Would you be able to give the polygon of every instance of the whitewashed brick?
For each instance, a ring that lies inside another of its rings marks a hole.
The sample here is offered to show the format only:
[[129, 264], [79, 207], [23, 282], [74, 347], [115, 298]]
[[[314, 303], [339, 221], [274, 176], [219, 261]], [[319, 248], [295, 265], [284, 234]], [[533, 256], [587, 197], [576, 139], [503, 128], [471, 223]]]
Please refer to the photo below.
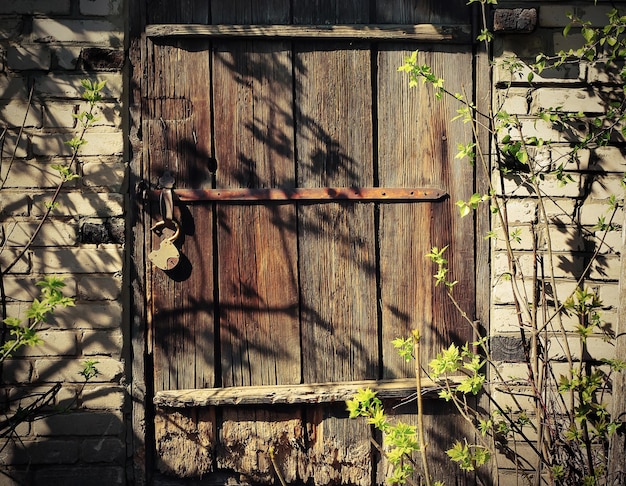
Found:
[[78, 105], [75, 103], [57, 102], [49, 101], [45, 104], [44, 109], [43, 126], [47, 128], [74, 128], [76, 125], [76, 121], [73, 116], [77, 111]]
[[112, 302], [102, 303], [77, 303], [75, 307], [70, 307], [62, 309], [58, 309], [52, 317], [41, 327], [59, 329], [90, 330], [106, 330], [110, 331], [120, 329], [123, 319], [122, 305], [118, 302]]
[[592, 93], [586, 89], [562, 88], [549, 87], [535, 90], [532, 94], [531, 112], [553, 108], [558, 108], [564, 111], [576, 113], [578, 112], [591, 113], [604, 113], [606, 108], [604, 102], [597, 93]]
[[541, 231], [540, 248], [545, 249], [549, 248], [547, 242], [549, 237], [551, 247], [553, 251], [560, 252], [570, 252], [583, 251], [585, 248], [585, 241], [584, 234], [578, 229], [574, 227], [562, 227], [551, 225], [547, 236], [545, 231]]
[[515, 199], [507, 201], [507, 209], [508, 221], [511, 223], [529, 223], [537, 221], [537, 204], [536, 200], [530, 199]]
[[83, 165], [83, 175], [82, 182], [85, 186], [92, 187], [106, 187], [114, 191], [120, 191], [124, 182], [126, 171], [126, 166], [122, 163], [102, 163], [94, 162], [92, 163], [87, 163]]
[[[115, 103], [101, 102], [93, 108], [93, 114], [95, 118], [91, 126], [93, 127], [104, 126], [114, 127], [120, 129], [122, 128], [122, 107], [120, 103]], [[82, 103], [79, 108], [79, 112], [89, 112], [90, 106], [86, 103]]]
[[621, 199], [624, 194], [624, 189], [622, 185], [622, 177], [618, 174], [613, 174], [603, 175], [598, 174], [590, 177], [592, 181], [590, 195], [592, 199], [602, 200], [606, 200], [614, 195]]
[[75, 333], [71, 331], [38, 331], [37, 336], [44, 341], [42, 343], [34, 346], [23, 346], [15, 355], [16, 357], [23, 356], [31, 357], [40, 356], [48, 356], [52, 357], [63, 356], [75, 356], [77, 353], [77, 341]]
[[553, 167], [556, 168], [562, 165], [565, 170], [570, 171], [583, 171], [590, 170], [591, 151], [587, 149], [577, 150], [574, 157], [574, 153], [569, 145], [552, 145], [551, 150]]
[[22, 99], [26, 98], [28, 93], [27, 88], [27, 79], [23, 77], [9, 76], [7, 74], [0, 72], [0, 99], [7, 99], [9, 100]]
[[10, 40], [18, 38], [19, 34], [20, 34], [23, 27], [23, 19], [19, 16], [6, 16], [0, 18], [0, 39], [5, 40]]
[[121, 248], [106, 248], [83, 247], [79, 248], [71, 248], [47, 249], [39, 248], [33, 250], [32, 261], [33, 271], [41, 273], [115, 273], [120, 271], [123, 266], [123, 252]]
[[99, 355], [106, 356], [110, 356], [118, 359], [122, 357], [123, 337], [121, 331], [115, 330], [111, 331], [107, 330], [99, 330], [95, 331], [83, 331], [80, 342], [82, 353], [86, 356], [94, 356]]
[[53, 42], [82, 43], [86, 44], [119, 47], [123, 45], [123, 28], [111, 22], [103, 20], [65, 20], [42, 18], [33, 18], [32, 33], [33, 39], [38, 42]]
[[125, 389], [117, 386], [104, 385], [102, 386], [93, 386], [85, 387], [81, 396], [82, 406], [87, 409], [102, 409], [119, 410], [123, 409], [125, 403], [126, 395]]
[[[595, 226], [599, 221], [599, 217], [604, 217], [607, 224], [611, 217], [613, 211], [607, 203], [603, 201], [599, 201], [587, 200], [580, 209], [580, 224], [587, 226]], [[613, 217], [613, 224], [621, 224], [624, 219], [624, 215], [623, 208], [619, 208]]]
[[0, 211], [3, 215], [18, 216], [28, 216], [30, 213], [31, 198], [29, 194], [24, 193], [23, 191], [17, 192], [6, 189], [2, 189], [2, 198], [0, 198]]
[[3, 165], [4, 170], [0, 172], [5, 179], [5, 187], [10, 188], [56, 188], [61, 181], [60, 175], [56, 169], [52, 168], [50, 163], [42, 163], [33, 159], [28, 160], [15, 160], [11, 166]]
[[[116, 193], [80, 193], [75, 192], [62, 194], [57, 198], [58, 206], [52, 212], [52, 216], [96, 217], [101, 217], [122, 216], [124, 213], [124, 195]], [[42, 214], [45, 210], [45, 205], [49, 200], [49, 195], [35, 196], [33, 199], [33, 214]]]
[[60, 14], [65, 15], [70, 13], [70, 0], [56, 0], [52, 2], [49, 0], [20, 0], [18, 1], [9, 1], [0, 3], [0, 14]]
[[[43, 226], [33, 242], [33, 246], [64, 246], [75, 245], [77, 238], [77, 231], [76, 224], [59, 221], [47, 221]], [[7, 223], [3, 224], [5, 235], [5, 241], [8, 247], [22, 247], [26, 245], [34, 233], [39, 224], [37, 221], [21, 221], [17, 222]]]
[[620, 254], [622, 249], [623, 243], [622, 231], [611, 231], [607, 232], [599, 231], [595, 233], [595, 238], [593, 242], [597, 247], [602, 241], [602, 245], [599, 249], [602, 254], [610, 253], [613, 254]]
[[603, 172], [613, 172], [623, 174], [626, 170], [626, 157], [620, 148], [612, 146], [607, 146], [605, 147], [596, 147], [591, 155], [591, 160], [589, 165], [589, 169], [594, 170], [599, 170]]
[[113, 16], [121, 14], [122, 4], [122, 0], [80, 0], [79, 6], [79, 10], [82, 15], [101, 16]]
[[[18, 143], [18, 134], [11, 131], [9, 131], [5, 136], [2, 146], [2, 153], [1, 155], [4, 160], [10, 160], [14, 156], [17, 158], [24, 158], [28, 156], [29, 140], [25, 134], [22, 135]], [[3, 169], [6, 170], [6, 164], [3, 164]]]
[[90, 301], [109, 300], [117, 300], [121, 298], [122, 284], [122, 280], [119, 276], [111, 275], [87, 275], [79, 279], [78, 284], [78, 294], [81, 299]]
[[506, 240], [509, 240], [512, 249], [517, 250], [532, 250], [534, 237], [532, 230], [529, 226], [510, 225], [509, 230], [509, 234], [505, 234], [502, 228], [498, 228], [496, 231], [496, 241], [495, 245], [496, 249], [501, 250], [506, 249]]
[[572, 14], [586, 21], [591, 21], [594, 26], [605, 26], [608, 20], [607, 14], [612, 8], [605, 5], [596, 5], [590, 4], [588, 5], [541, 5], [539, 12], [539, 25], [542, 27], [557, 27], [561, 28], [566, 26], [570, 21], [567, 14]]
[[56, 46], [51, 49], [57, 61], [58, 67], [62, 69], [71, 70], [75, 70], [81, 53], [81, 47], [65, 46]]
[[[56, 382], [77, 383], [84, 382], [84, 378], [80, 373], [83, 369], [83, 359], [64, 359], [42, 358], [35, 360], [33, 378], [33, 382]], [[95, 365], [99, 373], [98, 375], [89, 381], [93, 383], [102, 382], [110, 382], [120, 378], [123, 374], [124, 370], [123, 362], [112, 358], [102, 357], [97, 360], [99, 362]]]
[[598, 255], [598, 257], [593, 261], [590, 272], [590, 278], [596, 280], [604, 280], [619, 281], [621, 273], [620, 257], [616, 255]]
[[85, 73], [79, 74], [61, 74], [51, 73], [44, 76], [35, 76], [35, 89], [36, 93], [42, 96], [46, 96], [62, 98], [81, 99], [81, 95], [83, 91], [81, 84], [82, 79], [91, 79], [95, 81], [105, 81], [106, 83], [101, 93], [104, 99], [121, 99], [123, 86], [123, 78], [121, 73], [98, 73], [96, 77]]
[[26, 127], [24, 128], [41, 127], [42, 121], [42, 109], [41, 105], [34, 103], [29, 106], [26, 102], [17, 100], [4, 104], [0, 104], [0, 124], [3, 128], [7, 126], [13, 128]]
[[[29, 273], [31, 269], [31, 254], [27, 251], [12, 268], [9, 273], [12, 274], [20, 274]], [[20, 249], [5, 248], [0, 254], [0, 268], [3, 268], [3, 271], [16, 259], [21, 251]]]
[[9, 68], [16, 71], [33, 70], [49, 70], [51, 66], [52, 58], [51, 52], [48, 46], [44, 45], [23, 45], [11, 47], [7, 50], [7, 63]]

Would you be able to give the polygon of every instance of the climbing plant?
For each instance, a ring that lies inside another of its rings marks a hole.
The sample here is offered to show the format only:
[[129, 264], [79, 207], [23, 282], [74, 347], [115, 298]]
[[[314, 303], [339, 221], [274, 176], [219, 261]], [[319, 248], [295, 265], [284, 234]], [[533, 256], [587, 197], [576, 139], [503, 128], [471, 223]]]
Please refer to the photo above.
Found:
[[[619, 338], [603, 318], [604, 307], [596, 289], [589, 284], [591, 270], [603, 265], [600, 255], [607, 247], [607, 236], [620, 227], [617, 218], [625, 204], [623, 190], [608, 196], [606, 209], [592, 229], [585, 228], [571, 216], [568, 223], [594, 243], [575, 285], [563, 285], [557, 276], [558, 257], [551, 241], [559, 225], [550, 214], [549, 205], [558, 205], [545, 187], [555, 182], [562, 187], [577, 183], [569, 167], [577, 167], [584, 153], [626, 138], [626, 18], [616, 7], [608, 13], [606, 24], [598, 27], [572, 14], [562, 35], [581, 34], [581, 47], [540, 54], [530, 61], [508, 56], [492, 66], [509, 74], [511, 82], [524, 83], [531, 88], [545, 72], [573, 66], [593, 68], [613, 77], [613, 83], [602, 88], [607, 100], [604, 112], [596, 115], [569, 111], [567, 106], [541, 107], [524, 120], [500, 106], [481, 113], [466, 92], [452, 93], [430, 65], [420, 63], [419, 51], [410, 55], [399, 69], [408, 75], [410, 85], [428, 84], [438, 100], [447, 97], [458, 103], [456, 122], [469, 124], [473, 137], [459, 146], [456, 158], [484, 173], [489, 188], [457, 203], [460, 217], [469, 217], [487, 204], [492, 216], [492, 229], [484, 236], [504, 251], [506, 263], [498, 266], [495, 278], [509, 284], [515, 311], [517, 338], [523, 353], [523, 373], [505, 377], [493, 356], [492, 339], [461, 307], [455, 297], [454, 269], [448, 267], [447, 247], [434, 247], [426, 257], [433, 263], [435, 284], [445, 286], [449, 297], [478, 338], [473, 343], [452, 343], [431, 360], [427, 369], [415, 369], [418, 376], [426, 374], [440, 386], [439, 398], [452, 403], [476, 432], [473, 437], [458, 437], [445, 452], [462, 470], [473, 471], [490, 463], [497, 472], [499, 457], [508, 459], [517, 472], [520, 484], [598, 485], [621, 484], [608, 458], [612, 440], [623, 427], [622, 417], [611, 415], [609, 400], [614, 375], [626, 370], [626, 362], [620, 356], [590, 359], [589, 340], [592, 335], [613, 343]], [[351, 417], [364, 417], [384, 434], [384, 452], [394, 467], [390, 484], [434, 484], [430, 473], [423, 428], [398, 423], [394, 425], [374, 391], [361, 389], [348, 404]], [[537, 218], [529, 225], [531, 251], [517, 250], [523, 236], [520, 228], [510, 221], [510, 206], [521, 191], [536, 202]], [[396, 339], [393, 344], [404, 358], [418, 362], [419, 332]], [[535, 124], [542, 123], [568, 140], [539, 137]], [[566, 367], [560, 367], [551, 354], [550, 346], [562, 346]], [[497, 0], [469, 0], [480, 6], [485, 26], [490, 4], [497, 4]], [[484, 27], [478, 37], [488, 50], [495, 35]], [[479, 409], [467, 398], [480, 395], [489, 405]], [[557, 154], [554, 165], [544, 163], [546, 152]], [[485, 130], [489, 135], [487, 144], [481, 142]], [[423, 412], [418, 399], [418, 418]], [[421, 467], [415, 460], [419, 452]]]

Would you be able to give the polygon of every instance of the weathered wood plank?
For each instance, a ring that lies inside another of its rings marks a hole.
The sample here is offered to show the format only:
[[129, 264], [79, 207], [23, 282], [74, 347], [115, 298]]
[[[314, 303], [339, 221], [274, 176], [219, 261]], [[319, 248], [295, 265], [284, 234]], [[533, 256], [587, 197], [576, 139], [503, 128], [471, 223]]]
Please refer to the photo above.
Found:
[[[301, 374], [299, 345], [298, 294], [296, 269], [295, 206], [274, 206], [248, 205], [244, 206], [220, 206], [218, 216], [218, 244], [222, 380], [223, 386], [299, 383]], [[288, 45], [278, 43], [226, 42], [218, 45], [214, 52], [214, 86], [216, 91], [215, 108], [217, 175], [218, 192], [239, 191], [243, 188], [293, 188], [295, 177], [292, 116], [291, 52]], [[279, 330], [281, 339], [275, 338]]]
[[[389, 399], [402, 400], [415, 394], [416, 383], [414, 378], [405, 378], [392, 380], [367, 380], [310, 384], [288, 385], [278, 385], [255, 387], [237, 387], [163, 391], [156, 394], [154, 398], [154, 405], [168, 407], [223, 406], [230, 405], [270, 405], [312, 403], [327, 403], [342, 402], [352, 398], [359, 389], [370, 388], [376, 391], [381, 399]], [[441, 383], [424, 378], [422, 382], [424, 395], [433, 396], [441, 390]], [[451, 379], [455, 384], [457, 379]]]
[[158, 458], [157, 467], [161, 472], [182, 477], [199, 477], [212, 471], [214, 458], [214, 447], [216, 435], [215, 410], [210, 408], [198, 409], [177, 409], [157, 408], [154, 421], [155, 435], [155, 444]]
[[[397, 188], [371, 187], [361, 188], [339, 187], [326, 187], [324, 188], [257, 188], [211, 189], [177, 189], [173, 191], [176, 197], [176, 201], [183, 202], [204, 202], [214, 201], [218, 202], [271, 201], [314, 201], [318, 202], [347, 200], [362, 201], [438, 201], [447, 195], [444, 190], [433, 188]], [[157, 199], [161, 193], [160, 189], [149, 192], [150, 199]]]
[[[214, 327], [212, 238], [211, 233], [213, 217], [211, 207], [207, 205], [181, 209], [176, 216], [181, 223], [183, 235], [179, 240], [181, 247], [181, 263], [173, 270], [167, 273], [155, 269], [152, 273], [152, 300], [155, 390], [210, 386], [215, 383], [214, 368]], [[211, 116], [211, 93], [205, 81], [210, 77], [207, 41], [179, 41], [173, 44], [163, 45], [151, 44], [152, 74], [148, 78], [146, 106], [146, 143], [149, 147], [149, 170], [155, 179], [168, 169], [175, 177], [180, 187], [201, 188], [211, 184], [211, 176], [206, 168], [212, 149], [210, 136], [199, 138], [198, 133], [212, 133]], [[176, 104], [165, 100], [186, 100], [190, 108], [181, 114]], [[160, 243], [160, 237], [152, 235], [152, 247], [156, 248]], [[153, 208], [152, 217], [161, 219], [157, 208]], [[202, 235], [200, 239], [192, 235]]]
[[[374, 205], [370, 203], [357, 205], [341, 203], [333, 205], [302, 205], [299, 209], [299, 232], [303, 369], [304, 383], [375, 378], [378, 374], [378, 348], [376, 332], [376, 307]], [[300, 87], [296, 94], [299, 111], [296, 126], [297, 153], [300, 157], [298, 169], [298, 187], [350, 186], [372, 186], [373, 176], [372, 133], [371, 86], [369, 72], [369, 50], [356, 47], [336, 46], [329, 50], [305, 44], [298, 47], [297, 60], [303, 71], [296, 84]], [[361, 73], [352, 79], [350, 73]], [[352, 83], [345, 83], [348, 76]]]
[[354, 24], [340, 25], [214, 25], [188, 24], [156, 24], [146, 26], [146, 33], [148, 37], [225, 38], [269, 39], [329, 39], [334, 40], [348, 39], [382, 41], [405, 41], [466, 43], [470, 41], [471, 25], [446, 25], [424, 24], [405, 25], [397, 24], [376, 24], [358, 25]]
[[276, 463], [284, 480], [290, 484], [299, 479], [306, 466], [305, 428], [300, 410], [267, 410], [260, 408], [229, 408], [224, 411], [224, 418], [221, 428], [221, 438], [217, 452], [217, 465], [219, 469], [234, 470], [244, 474], [247, 480], [255, 484], [274, 484], [276, 476], [269, 453], [270, 446], [274, 449]]

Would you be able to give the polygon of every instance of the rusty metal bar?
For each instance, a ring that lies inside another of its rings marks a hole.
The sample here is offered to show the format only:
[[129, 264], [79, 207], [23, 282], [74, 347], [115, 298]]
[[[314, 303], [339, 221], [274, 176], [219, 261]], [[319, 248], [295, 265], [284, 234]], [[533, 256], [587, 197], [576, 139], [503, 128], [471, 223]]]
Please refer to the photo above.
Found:
[[[446, 197], [447, 193], [440, 189], [434, 188], [382, 188], [378, 187], [362, 188], [336, 187], [319, 188], [242, 188], [220, 189], [177, 189], [173, 190], [175, 201], [187, 203], [212, 201], [217, 202], [253, 202], [274, 201], [278, 202], [301, 201], [334, 202], [346, 200], [357, 201], [397, 201], [436, 201]], [[151, 198], [158, 198], [161, 190], [154, 190], [149, 192]]]

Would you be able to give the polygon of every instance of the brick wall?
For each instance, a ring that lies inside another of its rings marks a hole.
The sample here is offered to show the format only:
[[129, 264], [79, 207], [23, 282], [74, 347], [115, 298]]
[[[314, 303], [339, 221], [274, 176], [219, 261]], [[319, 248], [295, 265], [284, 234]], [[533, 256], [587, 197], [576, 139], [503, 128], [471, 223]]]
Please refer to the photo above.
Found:
[[[87, 108], [81, 97], [80, 79], [106, 80], [103, 102], [98, 105], [98, 122], [89, 130], [74, 169], [81, 177], [65, 185], [57, 207], [23, 259], [3, 279], [8, 316], [22, 316], [27, 305], [38, 293], [34, 283], [46, 274], [64, 276], [67, 294], [76, 298], [76, 307], [57, 311], [39, 333], [45, 344], [22, 350], [2, 368], [1, 412], [29, 405], [37, 396], [62, 383], [51, 405], [68, 413], [47, 414], [39, 420], [19, 425], [20, 442], [0, 443], [0, 484], [126, 484], [126, 415], [129, 407], [125, 387], [124, 323], [123, 294], [124, 281], [125, 189], [126, 160], [124, 156], [123, 115], [124, 21], [122, 0], [22, 0], [0, 2], [0, 128], [2, 156], [0, 170], [2, 185], [0, 201], [0, 269], [4, 267], [31, 237], [60, 178], [51, 165], [68, 163], [71, 149], [64, 143], [77, 133], [76, 120], [71, 116]], [[84, 360], [96, 360], [99, 375], [85, 386], [80, 371]], [[27, 111], [27, 103], [32, 88], [32, 101]], [[9, 162], [14, 151], [16, 158], [10, 166]]]
[[[494, 107], [519, 117], [525, 134], [556, 141], [551, 147], [541, 149], [537, 156], [544, 169], [545, 180], [540, 184], [546, 196], [546, 216], [552, 225], [549, 234], [556, 261], [554, 274], [558, 295], [562, 301], [575, 289], [593, 252], [599, 249], [599, 264], [593, 265], [583, 280], [583, 286], [597, 292], [603, 303], [602, 316], [611, 329], [616, 330], [618, 326], [620, 299], [620, 252], [623, 244], [622, 229], [624, 214], [620, 208], [612, 222], [616, 225], [601, 244], [602, 232], [595, 227], [600, 217], [610, 218], [608, 199], [612, 193], [619, 198], [623, 197], [622, 179], [626, 166], [621, 139], [610, 146], [582, 150], [576, 165], [563, 156], [569, 152], [572, 136], [559, 131], [532, 116], [540, 109], [560, 106], [573, 113], [583, 112], [591, 118], [606, 111], [605, 93], [611, 90], [610, 79], [592, 66], [581, 65], [580, 69], [570, 66], [559, 70], [549, 69], [534, 78], [532, 85], [527, 82], [526, 71], [521, 76], [511, 77], [510, 72], [501, 67], [495, 67], [493, 99]], [[569, 21], [567, 14], [572, 12], [600, 26], [607, 23], [606, 13], [613, 7], [609, 2], [599, 2], [595, 7], [591, 1], [571, 2], [517, 2], [500, 0], [493, 19], [497, 37], [494, 43], [494, 61], [499, 62], [513, 57], [525, 63], [532, 63], [539, 52], [553, 53], [562, 49], [579, 48], [583, 41], [580, 34], [573, 30], [565, 39], [561, 33]], [[491, 325], [493, 357], [499, 360], [500, 371], [504, 377], [526, 379], [528, 372], [525, 364], [511, 286], [502, 276], [506, 271], [504, 247], [501, 239], [493, 245]], [[509, 206], [509, 219], [513, 229], [519, 229], [519, 240], [513, 242], [520, 269], [527, 277], [532, 275], [533, 227], [537, 233], [536, 250], [545, 257], [548, 249], [545, 231], [541, 226], [542, 218], [534, 192], [527, 187], [517, 188], [516, 179], [505, 180], [503, 192], [512, 196]], [[543, 337], [555, 373], [566, 375], [569, 368], [562, 345], [563, 336], [554, 320]], [[615, 357], [615, 343], [607, 342], [601, 333], [595, 333], [588, 340], [589, 360]], [[517, 484], [514, 465], [503, 456], [499, 457], [501, 484]], [[579, 339], [573, 331], [577, 321], [566, 317], [563, 322], [573, 354], [577, 353]], [[551, 172], [564, 163], [567, 175], [571, 176], [572, 182], [562, 187]], [[500, 405], [516, 407], [508, 394], [496, 393]], [[533, 401], [520, 395], [521, 403], [533, 411]], [[546, 278], [550, 274], [545, 260]], [[625, 8], [625, 2], [615, 2]], [[499, 225], [494, 217], [494, 228]]]

